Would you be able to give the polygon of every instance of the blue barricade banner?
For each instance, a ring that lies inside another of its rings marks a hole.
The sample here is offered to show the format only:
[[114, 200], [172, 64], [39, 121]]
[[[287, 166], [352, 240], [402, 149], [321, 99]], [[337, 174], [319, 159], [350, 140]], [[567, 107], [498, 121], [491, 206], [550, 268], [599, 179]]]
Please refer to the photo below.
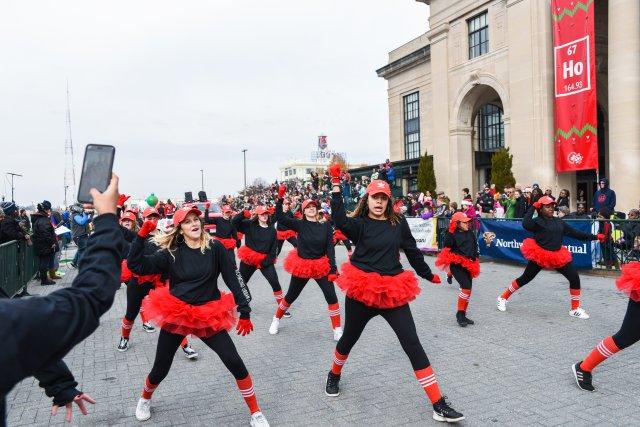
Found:
[[[520, 220], [480, 219], [480, 232], [478, 236], [478, 243], [481, 256], [510, 260], [524, 264], [527, 262], [522, 255], [520, 248], [524, 239], [532, 237], [532, 233], [525, 231]], [[574, 268], [592, 269], [592, 242], [578, 240], [564, 236], [563, 243], [572, 254]], [[572, 221], [567, 221], [572, 227], [584, 232], [592, 233], [591, 223], [587, 221]]]

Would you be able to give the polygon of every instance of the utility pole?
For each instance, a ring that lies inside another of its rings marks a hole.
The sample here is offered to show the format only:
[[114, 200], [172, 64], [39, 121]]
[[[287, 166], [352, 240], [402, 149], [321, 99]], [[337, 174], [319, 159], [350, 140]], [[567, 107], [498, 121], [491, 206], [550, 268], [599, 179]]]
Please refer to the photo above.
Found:
[[201, 190], [204, 191], [204, 187], [203, 174], [203, 169], [200, 169], [201, 175]]
[[68, 208], [67, 199], [67, 191], [69, 186], [67, 185], [65, 185], [64, 188], [64, 203], [65, 209]]
[[[68, 78], [67, 80], [66, 85], [66, 100], [67, 104], [66, 117], [66, 122], [68, 130], [68, 136], [65, 142], [65, 166], [64, 177], [65, 197], [64, 195], [65, 203], [65, 207], [67, 207], [68, 191], [75, 192], [75, 175], [74, 152], [72, 139], [71, 120]], [[74, 200], [72, 196], [70, 200]]]
[[249, 151], [245, 148], [246, 149], [242, 149], [243, 156], [243, 160], [244, 178], [244, 192], [246, 193], [247, 184], [246, 177], [246, 152]]
[[14, 178], [15, 176], [22, 177], [23, 175], [15, 173], [9, 172], [6, 173], [11, 176], [11, 201], [15, 203], [14, 194]]

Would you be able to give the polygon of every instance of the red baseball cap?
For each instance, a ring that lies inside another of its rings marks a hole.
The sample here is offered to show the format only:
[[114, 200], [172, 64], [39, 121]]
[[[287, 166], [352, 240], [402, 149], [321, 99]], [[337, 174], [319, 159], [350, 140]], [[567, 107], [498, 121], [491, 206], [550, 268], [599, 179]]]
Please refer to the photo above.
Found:
[[134, 213], [130, 211], [127, 211], [121, 216], [120, 221], [129, 220], [134, 222], [136, 221], [136, 217]]
[[556, 204], [556, 201], [552, 198], [548, 196], [543, 196], [537, 201], [542, 205]]
[[266, 206], [262, 205], [255, 207], [255, 212], [257, 215], [268, 214], [268, 209]]
[[302, 204], [302, 211], [303, 211], [311, 204], [315, 205], [316, 208], [318, 208], [318, 203], [316, 200], [310, 199], [306, 199]]
[[178, 227], [180, 223], [184, 221], [188, 214], [195, 213], [199, 217], [203, 213], [194, 205], [190, 206], [185, 206], [179, 209], [174, 213], [173, 218], [173, 224]]
[[149, 207], [145, 209], [143, 213], [143, 218], [145, 218], [145, 220], [148, 216], [155, 215], [159, 217], [160, 217], [159, 213], [158, 212], [155, 208], [151, 207]]
[[451, 221], [452, 222], [469, 222], [471, 219], [465, 213], [461, 212], [457, 212], [452, 216]]
[[391, 196], [391, 190], [389, 185], [386, 181], [382, 180], [373, 180], [367, 187], [366, 193], [372, 196], [378, 194], [384, 194], [390, 198]]

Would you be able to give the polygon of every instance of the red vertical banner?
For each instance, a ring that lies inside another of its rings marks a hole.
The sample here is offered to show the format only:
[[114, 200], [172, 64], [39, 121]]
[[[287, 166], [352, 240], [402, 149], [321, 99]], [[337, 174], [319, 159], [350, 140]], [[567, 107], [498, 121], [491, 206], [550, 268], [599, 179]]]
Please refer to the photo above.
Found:
[[556, 172], [564, 172], [598, 168], [597, 115], [594, 20], [594, 0], [551, 0], [554, 43], [555, 102], [555, 140]]

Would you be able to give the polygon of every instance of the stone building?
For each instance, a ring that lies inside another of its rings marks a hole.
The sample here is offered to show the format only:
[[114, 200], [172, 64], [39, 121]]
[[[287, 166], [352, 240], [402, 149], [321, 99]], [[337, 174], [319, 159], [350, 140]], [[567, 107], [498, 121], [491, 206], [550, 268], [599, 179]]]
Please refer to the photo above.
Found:
[[416, 0], [425, 4], [425, 18], [428, 11], [428, 32], [389, 53], [389, 63], [376, 72], [388, 81], [390, 159], [412, 166], [398, 180], [405, 192], [415, 189], [418, 157], [426, 151], [434, 157], [438, 187], [455, 198], [465, 186], [475, 191], [489, 179], [491, 153], [502, 147], [508, 147], [514, 158], [513, 172], [518, 183], [529, 184], [535, 182], [557, 194], [561, 188], [570, 189], [573, 208], [577, 192], [583, 191], [590, 206], [598, 175], [608, 177], [618, 197], [617, 210], [638, 207], [640, 176], [640, 0], [575, 0], [585, 2], [595, 1], [595, 17], [599, 170], [556, 174], [555, 170], [554, 149], [554, 77], [552, 21], [549, 0]]

